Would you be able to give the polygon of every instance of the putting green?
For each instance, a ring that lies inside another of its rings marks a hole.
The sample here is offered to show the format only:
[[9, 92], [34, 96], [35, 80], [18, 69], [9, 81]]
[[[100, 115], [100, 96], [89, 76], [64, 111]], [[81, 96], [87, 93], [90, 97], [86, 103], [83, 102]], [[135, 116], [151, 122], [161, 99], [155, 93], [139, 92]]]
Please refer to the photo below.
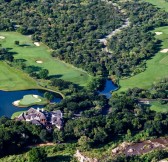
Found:
[[36, 105], [44, 105], [48, 103], [48, 100], [40, 96], [36, 95], [25, 95], [23, 98], [23, 99], [13, 102], [14, 105], [20, 107], [26, 107]]
[[[119, 83], [121, 87], [119, 90], [120, 91], [124, 91], [128, 89], [129, 88], [137, 87], [146, 89], [147, 88], [152, 87], [150, 86], [154, 83], [156, 83], [161, 79], [167, 77], [168, 77], [168, 53], [165, 53], [157, 52], [153, 58], [147, 61], [147, 67], [145, 71], [141, 73], [127, 79], [120, 80], [120, 83]], [[157, 28], [153, 31], [153, 33], [158, 32], [162, 32], [164, 33], [160, 35], [156, 35], [156, 38], [162, 41], [161, 51], [163, 49], [164, 49], [168, 48], [168, 26], [163, 27]]]
[[[40, 46], [36, 46], [30, 37], [22, 35], [16, 32], [0, 32], [0, 35], [5, 37], [5, 39], [1, 40], [2, 47], [11, 48], [13, 48], [9, 51], [18, 53], [14, 55], [15, 60], [16, 59], [23, 59], [27, 61], [25, 62], [29, 67], [29, 65], [41, 68], [47, 69], [49, 70], [49, 74], [50, 76], [54, 76], [58, 78], [64, 79], [64, 80], [72, 82], [81, 86], [85, 86], [92, 77], [82, 70], [76, 68], [71, 65], [62, 62], [51, 57], [51, 51], [48, 47], [41, 43], [40, 42]], [[15, 41], [19, 41], [19, 46], [14, 43]], [[40, 60], [40, 63], [35, 62]]]

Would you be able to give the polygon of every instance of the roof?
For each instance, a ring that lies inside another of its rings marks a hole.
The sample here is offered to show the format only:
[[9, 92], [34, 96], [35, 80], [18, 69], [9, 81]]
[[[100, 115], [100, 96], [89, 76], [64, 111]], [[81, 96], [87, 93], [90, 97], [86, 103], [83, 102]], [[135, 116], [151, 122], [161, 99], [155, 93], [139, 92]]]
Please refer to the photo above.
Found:
[[37, 125], [41, 125], [41, 123], [37, 120], [32, 120], [31, 123]]
[[[21, 115], [16, 119], [20, 120], [24, 120], [29, 121], [33, 124], [38, 125], [42, 125], [44, 124], [45, 126], [50, 125], [55, 125], [57, 127], [61, 127], [63, 126], [62, 113], [60, 110], [49, 112], [45, 111], [37, 110], [33, 108], [30, 108], [29, 110]], [[44, 123], [42, 123], [43, 120], [47, 121]]]
[[53, 116], [56, 116], [62, 118], [62, 112], [59, 110], [55, 111], [53, 111], [51, 112]]

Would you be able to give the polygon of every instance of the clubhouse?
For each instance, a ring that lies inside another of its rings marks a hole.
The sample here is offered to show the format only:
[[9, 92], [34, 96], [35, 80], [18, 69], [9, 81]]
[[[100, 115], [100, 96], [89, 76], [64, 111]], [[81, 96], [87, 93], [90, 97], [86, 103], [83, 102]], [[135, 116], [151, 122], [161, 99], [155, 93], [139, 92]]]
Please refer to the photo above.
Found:
[[49, 112], [42, 109], [36, 108], [38, 109], [31, 108], [26, 112], [24, 112], [16, 118], [18, 119], [16, 120], [21, 121], [26, 121], [31, 122], [31, 123], [36, 125], [40, 125], [44, 127], [48, 130], [54, 129], [52, 128], [54, 127], [58, 127], [56, 128], [61, 129], [63, 126], [63, 119], [62, 112], [60, 110], [54, 111]]

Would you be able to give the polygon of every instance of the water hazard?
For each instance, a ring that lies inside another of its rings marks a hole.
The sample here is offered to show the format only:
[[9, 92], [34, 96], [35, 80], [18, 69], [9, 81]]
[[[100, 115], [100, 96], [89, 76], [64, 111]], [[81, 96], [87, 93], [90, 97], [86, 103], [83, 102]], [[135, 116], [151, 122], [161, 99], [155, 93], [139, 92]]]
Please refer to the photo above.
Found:
[[105, 87], [103, 91], [99, 91], [99, 94], [105, 95], [108, 99], [109, 98], [112, 96], [111, 92], [116, 90], [117, 89], [119, 88], [110, 80], [106, 80], [106, 82]]
[[[47, 91], [39, 90], [25, 90], [21, 91], [0, 91], [0, 117], [3, 116], [9, 117], [9, 118], [11, 117], [13, 113], [20, 111], [28, 110], [28, 108], [19, 108], [13, 105], [12, 103], [17, 100], [20, 100], [25, 95], [31, 94], [38, 95], [42, 97], [45, 95], [43, 94]], [[57, 103], [61, 101], [62, 97], [58, 94], [54, 94], [54, 98], [50, 101], [53, 102], [57, 102]], [[39, 107], [40, 108], [45, 106], [32, 106], [35, 108]]]

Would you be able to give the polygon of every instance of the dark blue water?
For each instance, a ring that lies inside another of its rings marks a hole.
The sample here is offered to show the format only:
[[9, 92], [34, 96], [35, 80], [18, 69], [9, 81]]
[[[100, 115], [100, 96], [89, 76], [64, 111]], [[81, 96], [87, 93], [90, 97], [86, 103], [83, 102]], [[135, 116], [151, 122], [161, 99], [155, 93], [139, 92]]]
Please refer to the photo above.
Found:
[[[41, 96], [42, 98], [43, 96], [46, 91], [36, 90], [24, 90], [22, 91], [0, 91], [0, 117], [3, 116], [11, 117], [13, 113], [18, 112], [16, 111], [21, 111], [28, 110], [28, 108], [19, 108], [15, 106], [12, 104], [14, 101], [22, 99], [24, 95], [32, 94]], [[60, 95], [56, 94], [55, 96], [54, 94], [54, 98], [50, 101], [53, 102], [60, 102], [61, 100], [62, 99]], [[33, 106], [31, 107], [35, 108], [39, 107], [40, 108], [45, 106]]]
[[99, 92], [99, 94], [105, 95], [108, 99], [109, 98], [111, 97], [111, 92], [117, 89], [118, 87], [110, 80], [106, 80], [106, 82], [104, 90]]

